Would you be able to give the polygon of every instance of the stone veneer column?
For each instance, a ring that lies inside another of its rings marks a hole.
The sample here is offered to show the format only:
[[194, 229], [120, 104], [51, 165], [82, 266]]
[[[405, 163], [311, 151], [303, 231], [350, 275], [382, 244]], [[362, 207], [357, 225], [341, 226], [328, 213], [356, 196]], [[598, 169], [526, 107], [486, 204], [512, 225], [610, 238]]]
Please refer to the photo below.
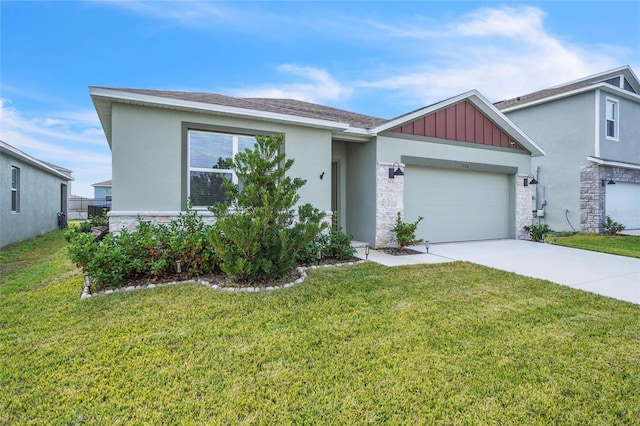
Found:
[[535, 186], [533, 185], [524, 186], [524, 178], [529, 175], [515, 175], [516, 183], [515, 212], [515, 239], [529, 239], [529, 234], [523, 229], [524, 227], [532, 224], [534, 216], [533, 211], [535, 208]]
[[[395, 163], [389, 162], [378, 162], [376, 166], [376, 229], [375, 246], [379, 247], [396, 246], [395, 234], [391, 230], [395, 225], [398, 211], [402, 214], [404, 221], [404, 176], [396, 176], [393, 178], [389, 178], [389, 169], [393, 167]], [[406, 168], [404, 164], [395, 162], [396, 167]]]
[[602, 179], [604, 179], [604, 171], [599, 165], [590, 165], [582, 168], [580, 172], [580, 230], [583, 232], [589, 232], [600, 233], [602, 230], [602, 223], [605, 218], [605, 188], [602, 184]]
[[601, 182], [612, 180], [618, 183], [629, 183], [640, 184], [640, 170], [600, 165], [595, 164], [581, 168], [580, 176], [580, 208], [581, 212], [580, 229], [583, 232], [589, 232], [600, 233], [603, 231], [602, 224], [606, 218], [606, 192], [609, 186]]

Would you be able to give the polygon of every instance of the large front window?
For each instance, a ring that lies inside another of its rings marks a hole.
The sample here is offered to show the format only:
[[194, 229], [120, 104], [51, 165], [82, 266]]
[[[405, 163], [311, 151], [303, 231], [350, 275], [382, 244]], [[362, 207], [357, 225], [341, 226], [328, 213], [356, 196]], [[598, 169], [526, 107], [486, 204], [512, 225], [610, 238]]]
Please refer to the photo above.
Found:
[[618, 115], [619, 117], [618, 105], [618, 101], [607, 98], [606, 101], [606, 138], [611, 139], [618, 140]]
[[236, 135], [223, 133], [218, 133], [206, 131], [190, 130], [188, 134], [188, 165], [189, 173], [188, 193], [195, 207], [211, 206], [217, 202], [226, 201], [227, 199], [223, 186], [223, 176], [235, 183], [238, 183], [237, 177], [229, 165], [229, 161], [238, 153], [247, 148], [253, 149], [256, 141], [253, 136]]

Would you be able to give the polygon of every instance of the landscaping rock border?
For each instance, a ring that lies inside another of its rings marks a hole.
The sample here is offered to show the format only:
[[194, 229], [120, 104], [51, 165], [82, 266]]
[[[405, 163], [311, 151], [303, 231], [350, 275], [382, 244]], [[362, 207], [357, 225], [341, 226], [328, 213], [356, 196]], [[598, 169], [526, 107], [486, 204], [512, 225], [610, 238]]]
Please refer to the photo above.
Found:
[[307, 267], [299, 267], [295, 269], [301, 276], [293, 281], [283, 284], [264, 287], [232, 287], [220, 286], [200, 278], [181, 281], [173, 281], [165, 283], [152, 283], [107, 290], [94, 293], [83, 292], [80, 298], [85, 299], [117, 293], [127, 292], [136, 290], [151, 289], [164, 286], [184, 284], [192, 284], [196, 283], [210, 288], [215, 291], [239, 293], [242, 292], [260, 292], [280, 290], [296, 286], [304, 282], [307, 277], [307, 270], [312, 269], [330, 268], [342, 266], [347, 266], [365, 262], [363, 259], [359, 261], [351, 261], [343, 263], [328, 264], [322, 265], [315, 265]]

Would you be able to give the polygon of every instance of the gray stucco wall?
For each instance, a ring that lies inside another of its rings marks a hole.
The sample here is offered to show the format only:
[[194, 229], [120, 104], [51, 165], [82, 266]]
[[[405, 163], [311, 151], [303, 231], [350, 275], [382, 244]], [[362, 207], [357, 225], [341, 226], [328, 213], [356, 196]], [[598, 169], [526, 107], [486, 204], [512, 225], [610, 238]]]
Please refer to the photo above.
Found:
[[[189, 127], [244, 134], [285, 133], [285, 152], [288, 158], [294, 158], [295, 162], [290, 171], [291, 176], [306, 179], [307, 183], [300, 191], [301, 198], [300, 203], [310, 203], [324, 211], [330, 210], [331, 202], [331, 140], [330, 131], [274, 123], [249, 120], [120, 104], [113, 104], [113, 123], [112, 150], [113, 162], [112, 179], [113, 211], [180, 211], [186, 207], [187, 168], [185, 128]], [[320, 179], [321, 172], [325, 172], [325, 179]]]
[[[0, 188], [2, 188], [0, 195], [0, 247], [40, 235], [58, 228], [57, 221], [57, 213], [62, 209], [61, 196], [61, 184], [68, 185], [69, 182], [21, 160], [5, 154], [0, 154]], [[20, 213], [12, 213], [11, 208], [11, 167], [18, 167], [20, 171]]]
[[346, 204], [346, 231], [353, 236], [356, 241], [362, 241], [374, 246], [376, 238], [376, 141], [364, 143], [347, 143], [346, 191], [347, 195]]
[[547, 224], [553, 229], [559, 231], [570, 231], [572, 226], [577, 230], [580, 225], [580, 172], [582, 167], [588, 164], [587, 157], [595, 155], [596, 148], [595, 111], [595, 92], [590, 92], [506, 113], [511, 120], [546, 151], [546, 156], [532, 158], [532, 166], [538, 169], [537, 202], [539, 208], [545, 200], [545, 217], [535, 220]]
[[[600, 140], [600, 158], [608, 160], [630, 163], [640, 164], [640, 102], [628, 100], [617, 95], [609, 93], [605, 91], [601, 91], [599, 100], [601, 113], [600, 118], [599, 134]], [[606, 128], [605, 123], [606, 119], [605, 114], [606, 102], [607, 98], [619, 101], [619, 137], [617, 141], [606, 138], [605, 133]]]

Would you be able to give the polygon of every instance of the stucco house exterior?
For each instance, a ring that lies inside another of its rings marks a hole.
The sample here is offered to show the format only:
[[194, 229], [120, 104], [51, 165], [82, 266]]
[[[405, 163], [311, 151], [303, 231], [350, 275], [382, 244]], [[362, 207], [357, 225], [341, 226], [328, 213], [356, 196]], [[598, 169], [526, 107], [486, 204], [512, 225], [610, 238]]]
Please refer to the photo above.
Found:
[[209, 217], [205, 207], [225, 197], [219, 189], [220, 173], [236, 180], [232, 170], [224, 169], [224, 159], [253, 144], [255, 135], [285, 134], [284, 153], [295, 160], [289, 174], [308, 180], [300, 191], [301, 203], [310, 203], [327, 213], [336, 212], [339, 225], [356, 240], [378, 247], [392, 245], [394, 236], [390, 231], [399, 211], [407, 222], [423, 216], [416, 236], [432, 242], [524, 237], [522, 227], [531, 223], [533, 185], [523, 185], [531, 172], [531, 158], [543, 155], [543, 150], [480, 94], [474, 90], [388, 120], [291, 99], [238, 98], [206, 93], [96, 87], [90, 87], [90, 94], [112, 152], [113, 206], [109, 214], [111, 228], [115, 230], [135, 226], [138, 215], [156, 221], [166, 221], [186, 208], [188, 198]]
[[537, 181], [537, 208], [540, 212], [539, 221], [558, 231], [580, 230], [586, 232], [601, 232], [606, 215], [630, 229], [640, 229], [640, 82], [629, 66], [624, 66], [551, 88], [497, 103], [496, 107], [528, 135], [544, 147], [546, 154], [532, 159]]
[[67, 196], [72, 178], [69, 170], [39, 160], [0, 140], [0, 188], [2, 188], [0, 196], [0, 247], [36, 236], [58, 228], [57, 213], [61, 211], [67, 213]]
[[94, 189], [94, 200], [93, 205], [98, 206], [107, 207], [111, 207], [112, 197], [112, 180], [108, 180], [106, 181], [98, 182], [91, 185]]

